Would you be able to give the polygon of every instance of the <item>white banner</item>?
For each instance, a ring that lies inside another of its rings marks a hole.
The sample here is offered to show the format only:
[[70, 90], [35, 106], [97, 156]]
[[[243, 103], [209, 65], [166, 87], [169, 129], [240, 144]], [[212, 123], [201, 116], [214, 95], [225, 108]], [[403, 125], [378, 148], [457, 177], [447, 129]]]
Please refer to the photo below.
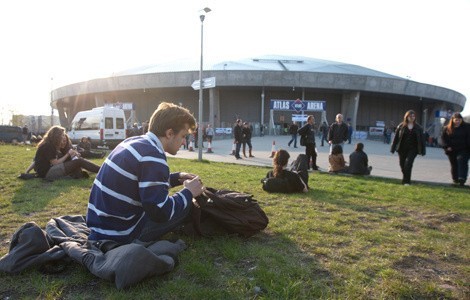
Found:
[[292, 121], [295, 122], [306, 122], [308, 117], [308, 115], [304, 114], [305, 115], [297, 114], [292, 114]]

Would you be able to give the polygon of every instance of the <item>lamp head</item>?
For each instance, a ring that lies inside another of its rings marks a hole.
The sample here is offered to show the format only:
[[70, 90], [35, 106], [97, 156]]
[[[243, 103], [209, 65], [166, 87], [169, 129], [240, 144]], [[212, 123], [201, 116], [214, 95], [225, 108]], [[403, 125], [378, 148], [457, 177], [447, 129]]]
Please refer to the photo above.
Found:
[[205, 14], [209, 13], [211, 10], [210, 8], [206, 7], [205, 8], [200, 10], [201, 14], [200, 13], [200, 18], [201, 22], [203, 22], [205, 18]]

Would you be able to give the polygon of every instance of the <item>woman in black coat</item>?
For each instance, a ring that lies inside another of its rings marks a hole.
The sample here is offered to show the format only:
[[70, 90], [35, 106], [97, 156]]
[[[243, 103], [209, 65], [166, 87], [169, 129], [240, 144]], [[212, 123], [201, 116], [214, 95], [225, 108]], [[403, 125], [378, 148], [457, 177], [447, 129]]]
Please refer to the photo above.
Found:
[[412, 110], [410, 110], [405, 113], [403, 122], [399, 124], [396, 130], [394, 139], [391, 148], [392, 155], [396, 150], [399, 155], [399, 162], [403, 176], [402, 180], [402, 184], [407, 185], [411, 184], [411, 174], [414, 161], [418, 154], [424, 156], [426, 153], [426, 149], [424, 136], [422, 127], [416, 123], [416, 113]]
[[372, 166], [368, 166], [368, 158], [367, 154], [363, 151], [364, 145], [363, 143], [357, 143], [355, 147], [355, 151], [350, 154], [349, 159], [349, 169], [348, 169], [350, 174], [361, 175], [370, 175], [371, 169], [372, 171]]
[[461, 113], [454, 113], [448, 124], [443, 128], [442, 135], [442, 145], [451, 165], [451, 172], [453, 183], [462, 186], [465, 184], [468, 174], [468, 163], [470, 156], [470, 124], [464, 122]]
[[[289, 153], [285, 150], [281, 149], [274, 154], [273, 161], [273, 170], [267, 173], [266, 178], [277, 178], [278, 180], [275, 184], [275, 190], [272, 192], [296, 193], [297, 192], [308, 192], [308, 188], [307, 183], [302, 179], [302, 175], [294, 171], [287, 170], [288, 161], [290, 157]], [[308, 180], [308, 174], [304, 174], [307, 176], [306, 180]], [[264, 188], [267, 187], [264, 185], [263, 189], [270, 191]]]

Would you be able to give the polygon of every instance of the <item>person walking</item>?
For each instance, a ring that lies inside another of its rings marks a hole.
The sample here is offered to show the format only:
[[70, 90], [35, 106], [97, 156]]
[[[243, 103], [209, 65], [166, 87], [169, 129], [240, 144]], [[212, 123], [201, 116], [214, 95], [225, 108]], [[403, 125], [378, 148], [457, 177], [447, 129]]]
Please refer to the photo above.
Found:
[[288, 143], [288, 146], [289, 148], [293, 141], [294, 143], [294, 148], [297, 148], [297, 137], [298, 133], [297, 132], [299, 128], [297, 124], [297, 122], [293, 121], [289, 128], [289, 134], [291, 134], [291, 139]]
[[240, 155], [240, 150], [242, 143], [243, 139], [242, 126], [242, 120], [237, 118], [236, 123], [233, 129], [234, 137], [234, 143], [236, 144], [235, 153], [235, 158], [238, 159], [242, 159]]
[[249, 157], [254, 157], [252, 154], [252, 145], [251, 141], [252, 135], [252, 129], [251, 125], [247, 122], [245, 122], [243, 123], [242, 132], [242, 142], [243, 146], [242, 147], [243, 151], [243, 155], [246, 159], [246, 145], [248, 145], [249, 151]]
[[[154, 112], [150, 120], [149, 129], [146, 134], [126, 139], [122, 142], [111, 152], [98, 173], [91, 189], [86, 217], [87, 225], [91, 232], [88, 239], [92, 241], [101, 240], [112, 240], [122, 244], [157, 241], [165, 234], [177, 228], [191, 218], [191, 212], [196, 204], [194, 198], [203, 193], [205, 189], [199, 176], [185, 172], [171, 173], [166, 154], [176, 155], [187, 133], [195, 129], [196, 123], [195, 119], [187, 109], [171, 103], [162, 102]], [[170, 196], [170, 189], [183, 184], [183, 189]]]
[[208, 143], [212, 143], [212, 141], [214, 134], [214, 130], [212, 126], [210, 125], [212, 124], [208, 124], [205, 131], [206, 136]]
[[328, 136], [327, 138], [330, 145], [330, 155], [335, 144], [336, 145], [344, 146], [343, 145], [348, 139], [348, 127], [343, 121], [343, 115], [341, 114], [337, 114], [335, 119], [336, 121], [329, 127]]
[[443, 129], [441, 137], [442, 137], [442, 146], [449, 160], [451, 167], [451, 176], [455, 185], [464, 186], [468, 176], [468, 163], [470, 156], [470, 125], [464, 121], [460, 113], [454, 113], [448, 123]]
[[351, 143], [353, 132], [353, 128], [350, 122], [349, 121], [347, 125], [348, 129], [348, 144], [352, 144]]
[[309, 115], [307, 118], [307, 123], [303, 127], [298, 130], [298, 134], [305, 137], [305, 153], [307, 157], [309, 163], [309, 167], [313, 170], [318, 170], [317, 161], [316, 145], [315, 140], [315, 135], [314, 124], [315, 120], [313, 115]]
[[402, 184], [406, 186], [410, 185], [411, 181], [411, 176], [413, 164], [415, 159], [418, 154], [424, 156], [426, 153], [426, 148], [422, 126], [416, 123], [416, 113], [412, 110], [410, 110], [405, 113], [404, 118], [397, 128], [395, 134], [391, 147], [391, 153], [394, 154], [397, 150], [399, 157], [399, 163], [403, 175]]

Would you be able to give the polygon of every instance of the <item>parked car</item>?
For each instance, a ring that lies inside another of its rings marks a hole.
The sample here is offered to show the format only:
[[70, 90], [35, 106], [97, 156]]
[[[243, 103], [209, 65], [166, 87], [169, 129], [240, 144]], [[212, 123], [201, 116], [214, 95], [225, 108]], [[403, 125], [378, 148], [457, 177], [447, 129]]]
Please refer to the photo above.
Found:
[[0, 140], [1, 142], [12, 143], [22, 142], [23, 141], [22, 128], [18, 126], [0, 125]]

